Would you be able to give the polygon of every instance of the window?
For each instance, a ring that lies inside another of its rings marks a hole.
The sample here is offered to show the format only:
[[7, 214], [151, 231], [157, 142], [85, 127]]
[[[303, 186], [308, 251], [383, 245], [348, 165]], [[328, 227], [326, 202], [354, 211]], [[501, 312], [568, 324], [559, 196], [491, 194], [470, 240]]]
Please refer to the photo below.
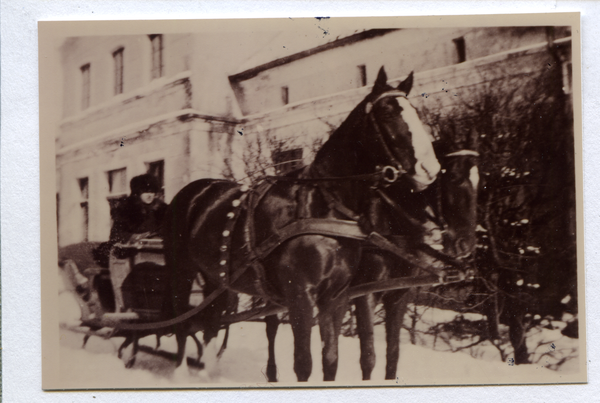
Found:
[[87, 243], [89, 236], [89, 207], [88, 203], [89, 197], [89, 181], [87, 177], [83, 178], [78, 178], [78, 182], [80, 193], [80, 203], [82, 222], [82, 240]]
[[121, 196], [127, 194], [127, 179], [126, 168], [119, 169], [108, 171], [109, 196]]
[[[107, 172], [108, 186], [109, 190], [109, 194], [107, 198], [109, 205], [110, 209], [111, 219], [112, 220], [114, 212], [116, 211], [116, 207], [120, 205], [126, 198], [128, 189], [127, 184], [127, 177], [126, 168], [119, 169], [113, 170]], [[112, 221], [111, 226], [112, 228]]]
[[464, 37], [460, 37], [460, 38], [453, 39], [454, 45], [455, 43], [456, 53], [456, 63], [461, 63], [466, 61], [466, 49]]
[[82, 110], [87, 109], [90, 105], [90, 91], [91, 87], [90, 68], [90, 64], [86, 64], [81, 67], [82, 79]]
[[357, 65], [358, 73], [358, 80], [357, 80], [359, 87], [362, 87], [367, 85], [366, 65], [359, 65], [358, 67]]
[[301, 167], [302, 167], [302, 158], [303, 150], [300, 148], [291, 150], [274, 152], [272, 156], [273, 161], [275, 165], [275, 170], [278, 175], [284, 175]]
[[289, 89], [287, 86], [283, 86], [282, 88], [281, 86], [281, 97], [283, 105], [287, 105], [289, 102]]
[[158, 34], [149, 35], [151, 42], [152, 51], [152, 56], [151, 79], [161, 78], [163, 74], [163, 40], [162, 35]]
[[147, 164], [147, 172], [156, 178], [159, 184], [161, 190], [160, 191], [159, 196], [162, 197], [164, 196], [164, 159], [159, 161], [151, 162]]
[[115, 72], [114, 79], [114, 91], [115, 95], [123, 93], [123, 70], [124, 72], [123, 56], [124, 48], [121, 48], [113, 53], [114, 67]]

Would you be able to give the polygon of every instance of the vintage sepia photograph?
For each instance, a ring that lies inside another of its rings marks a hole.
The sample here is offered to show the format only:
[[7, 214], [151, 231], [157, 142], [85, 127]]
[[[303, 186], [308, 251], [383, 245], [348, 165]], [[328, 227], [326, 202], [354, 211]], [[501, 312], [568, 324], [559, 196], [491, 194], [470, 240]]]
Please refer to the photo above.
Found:
[[587, 382], [584, 297], [581, 135], [581, 69], [579, 13], [453, 17], [308, 18], [230, 20], [39, 22], [42, 220], [42, 372], [44, 389], [341, 387], [578, 383]]

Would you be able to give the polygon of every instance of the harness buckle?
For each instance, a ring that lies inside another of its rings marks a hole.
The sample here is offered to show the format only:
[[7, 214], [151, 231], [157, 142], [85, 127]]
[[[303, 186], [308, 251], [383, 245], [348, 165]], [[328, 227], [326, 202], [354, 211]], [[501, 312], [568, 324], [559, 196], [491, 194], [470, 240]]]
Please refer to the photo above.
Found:
[[388, 166], [383, 167], [381, 172], [383, 180], [388, 183], [393, 183], [399, 178], [400, 174], [404, 173], [403, 171], [396, 168], [392, 166], [388, 165]]

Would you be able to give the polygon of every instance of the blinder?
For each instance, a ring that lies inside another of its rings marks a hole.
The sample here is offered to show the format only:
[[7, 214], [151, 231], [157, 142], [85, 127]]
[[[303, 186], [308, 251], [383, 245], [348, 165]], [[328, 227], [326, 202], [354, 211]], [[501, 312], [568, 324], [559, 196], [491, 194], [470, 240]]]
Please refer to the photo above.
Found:
[[394, 183], [399, 177], [407, 172], [402, 165], [396, 158], [386, 144], [378, 125], [372, 113], [373, 105], [383, 98], [392, 97], [400, 97], [407, 98], [407, 95], [404, 91], [392, 90], [381, 94], [374, 100], [366, 104], [365, 108], [365, 112], [373, 124], [376, 133], [384, 149], [385, 154], [395, 166], [391, 165], [384, 166], [381, 172], [383, 180], [388, 183]]

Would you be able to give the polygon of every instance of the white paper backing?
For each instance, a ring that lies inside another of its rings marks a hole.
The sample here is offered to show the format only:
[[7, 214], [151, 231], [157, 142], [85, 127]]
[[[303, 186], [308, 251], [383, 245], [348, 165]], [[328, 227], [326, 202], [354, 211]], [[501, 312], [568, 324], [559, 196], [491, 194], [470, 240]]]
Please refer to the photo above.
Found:
[[[2, 345], [2, 393], [5, 402], [142, 402], [149, 403], [170, 401], [241, 402], [249, 400], [267, 402], [359, 401], [452, 402], [529, 402], [598, 401], [598, 374], [599, 347], [595, 345], [594, 334], [600, 334], [598, 302], [600, 236], [600, 194], [598, 166], [600, 142], [595, 138], [600, 119], [600, 2], [540, 1], [316, 1], [227, 1], [47, 0], [2, 0], [1, 11], [1, 171]], [[583, 120], [586, 288], [589, 384], [571, 386], [401, 388], [302, 390], [137, 392], [42, 392], [41, 383], [39, 196], [38, 88], [37, 20], [165, 19], [274, 17], [434, 15], [563, 12], [580, 11], [582, 20]]]

